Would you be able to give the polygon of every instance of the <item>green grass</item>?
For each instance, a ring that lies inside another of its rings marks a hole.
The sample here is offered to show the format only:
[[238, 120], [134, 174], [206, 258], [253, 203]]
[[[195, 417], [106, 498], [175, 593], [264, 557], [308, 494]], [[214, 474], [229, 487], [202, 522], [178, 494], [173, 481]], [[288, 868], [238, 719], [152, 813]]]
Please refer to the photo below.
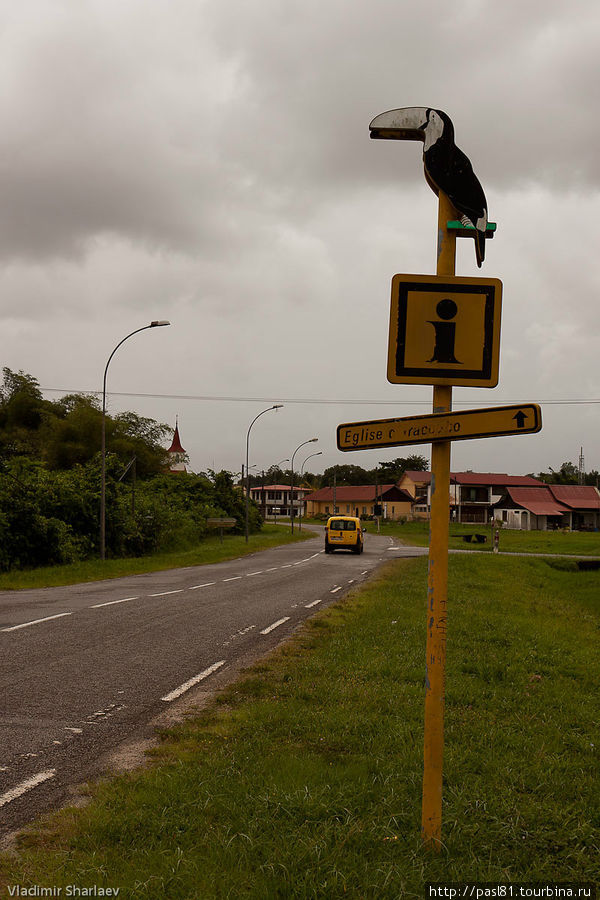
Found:
[[217, 536], [207, 537], [193, 549], [132, 558], [99, 560], [95, 559], [67, 565], [46, 567], [31, 570], [15, 571], [0, 574], [0, 590], [9, 590], [57, 586], [94, 581], [174, 568], [205, 565], [224, 561], [294, 541], [304, 540], [315, 536], [309, 532], [295, 532], [293, 536], [288, 528], [265, 523], [260, 533], [250, 535], [247, 545], [243, 535], [223, 535], [223, 541]]
[[[600, 556], [600, 532], [524, 531], [505, 529], [500, 529], [500, 552], [514, 552]], [[470, 549], [489, 552], [492, 548], [492, 528], [488, 525], [460, 525], [451, 523], [449, 527], [449, 548], [454, 549]], [[396, 522], [381, 524], [380, 533], [397, 537], [409, 544], [429, 546], [429, 521], [403, 523]], [[472, 534], [484, 534], [488, 538], [484, 544], [468, 543], [464, 541], [463, 537]], [[366, 527], [369, 532], [376, 533], [376, 522], [367, 522]]]
[[378, 898], [422, 897], [424, 882], [596, 881], [599, 875], [600, 795], [598, 788], [598, 629], [600, 625], [600, 573], [561, 570], [545, 560], [476, 555], [450, 558], [443, 845], [439, 855], [423, 848], [420, 839], [423, 728], [426, 559], [388, 562], [381, 576], [309, 622], [294, 640], [248, 672], [207, 711], [165, 733], [152, 767], [93, 787], [93, 801], [87, 808], [60, 812], [27, 838], [19, 857], [5, 859], [0, 867], [0, 884], [44, 885], [93, 884], [119, 887], [127, 898]]

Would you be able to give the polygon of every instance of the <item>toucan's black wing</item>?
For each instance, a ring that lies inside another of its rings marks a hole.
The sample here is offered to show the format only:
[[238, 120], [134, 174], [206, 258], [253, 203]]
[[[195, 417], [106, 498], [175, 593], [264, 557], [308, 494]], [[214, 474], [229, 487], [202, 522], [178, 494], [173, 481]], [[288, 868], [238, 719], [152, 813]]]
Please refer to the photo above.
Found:
[[478, 266], [481, 266], [485, 253], [485, 232], [487, 224], [487, 202], [482, 186], [474, 173], [469, 159], [457, 146], [439, 143], [428, 151], [424, 160], [427, 178], [448, 196], [455, 209], [466, 217], [477, 230], [476, 239], [476, 254]]

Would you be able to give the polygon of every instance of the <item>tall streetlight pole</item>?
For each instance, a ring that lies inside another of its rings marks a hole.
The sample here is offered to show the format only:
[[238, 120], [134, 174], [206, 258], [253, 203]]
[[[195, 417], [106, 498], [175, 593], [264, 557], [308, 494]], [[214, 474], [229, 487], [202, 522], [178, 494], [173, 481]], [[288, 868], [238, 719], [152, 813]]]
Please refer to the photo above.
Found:
[[171, 323], [166, 320], [155, 320], [148, 325], [137, 329], [124, 337], [114, 348], [109, 357], [104, 371], [103, 386], [102, 420], [101, 437], [101, 498], [100, 521], [100, 552], [101, 560], [105, 561], [106, 553], [106, 386], [108, 367], [115, 353], [124, 342], [134, 335], [144, 330], [157, 327], [167, 326]]
[[[318, 451], [318, 452], [311, 454], [303, 461], [300, 472], [300, 484], [301, 484], [303, 476], [304, 471], [304, 467], [306, 463], [309, 459], [319, 455], [322, 455], [322, 451]], [[301, 531], [302, 515], [302, 500], [300, 505], [299, 524], [299, 531]]]
[[276, 410], [283, 407], [283, 404], [276, 404], [260, 412], [251, 422], [247, 432], [246, 449], [246, 487], [245, 510], [245, 540], [248, 544], [249, 534], [249, 494], [250, 488], [248, 467], [249, 465], [249, 444], [250, 432], [252, 427], [258, 418], [267, 412], [272, 410]]
[[317, 437], [305, 441], [298, 446], [294, 452], [291, 459], [291, 488], [290, 492], [291, 510], [291, 529], [292, 535], [294, 530], [294, 498], [293, 494], [294, 486], [294, 471], [293, 469], [295, 456], [299, 449], [309, 443], [318, 441]]

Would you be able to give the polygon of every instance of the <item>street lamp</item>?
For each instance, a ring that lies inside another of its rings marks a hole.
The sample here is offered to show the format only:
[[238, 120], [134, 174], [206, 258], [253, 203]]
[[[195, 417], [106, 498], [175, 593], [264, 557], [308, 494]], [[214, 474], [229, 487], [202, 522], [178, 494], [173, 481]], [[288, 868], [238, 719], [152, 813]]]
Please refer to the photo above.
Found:
[[251, 428], [256, 420], [265, 413], [272, 410], [276, 410], [283, 407], [283, 404], [276, 404], [260, 412], [251, 422], [247, 432], [246, 451], [246, 487], [245, 510], [245, 540], [248, 544], [249, 534], [249, 494], [250, 488], [248, 467], [249, 463], [249, 440]]
[[[318, 452], [311, 454], [303, 461], [300, 472], [300, 483], [301, 483], [303, 476], [304, 471], [304, 467], [306, 463], [309, 459], [319, 455], [322, 455], [322, 451], [318, 451]], [[302, 513], [302, 502], [300, 506], [299, 525], [299, 531], [301, 531]]]
[[292, 535], [294, 528], [294, 521], [293, 517], [294, 513], [294, 501], [293, 494], [294, 484], [293, 479], [294, 473], [293, 469], [294, 463], [294, 459], [297, 452], [301, 447], [309, 443], [318, 441], [318, 437], [315, 437], [306, 441], [305, 441], [298, 446], [294, 452], [291, 459], [291, 490], [290, 494], [291, 506], [291, 529]]
[[103, 394], [101, 440], [101, 498], [100, 521], [100, 550], [101, 560], [105, 561], [106, 551], [106, 386], [108, 367], [115, 353], [124, 342], [134, 335], [144, 330], [151, 328], [166, 326], [172, 324], [166, 320], [154, 320], [148, 325], [138, 329], [125, 336], [115, 347], [109, 357], [104, 371], [103, 384]]

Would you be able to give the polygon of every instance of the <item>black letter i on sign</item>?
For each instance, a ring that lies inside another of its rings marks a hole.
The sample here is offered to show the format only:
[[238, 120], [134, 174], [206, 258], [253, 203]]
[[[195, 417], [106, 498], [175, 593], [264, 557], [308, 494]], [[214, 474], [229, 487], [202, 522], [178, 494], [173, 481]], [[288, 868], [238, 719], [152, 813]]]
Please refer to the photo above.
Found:
[[448, 297], [440, 301], [436, 307], [436, 311], [442, 321], [428, 320], [433, 325], [435, 332], [435, 344], [433, 357], [427, 362], [452, 363], [461, 363], [454, 356], [456, 323], [451, 321], [456, 315], [458, 311], [456, 303]]

